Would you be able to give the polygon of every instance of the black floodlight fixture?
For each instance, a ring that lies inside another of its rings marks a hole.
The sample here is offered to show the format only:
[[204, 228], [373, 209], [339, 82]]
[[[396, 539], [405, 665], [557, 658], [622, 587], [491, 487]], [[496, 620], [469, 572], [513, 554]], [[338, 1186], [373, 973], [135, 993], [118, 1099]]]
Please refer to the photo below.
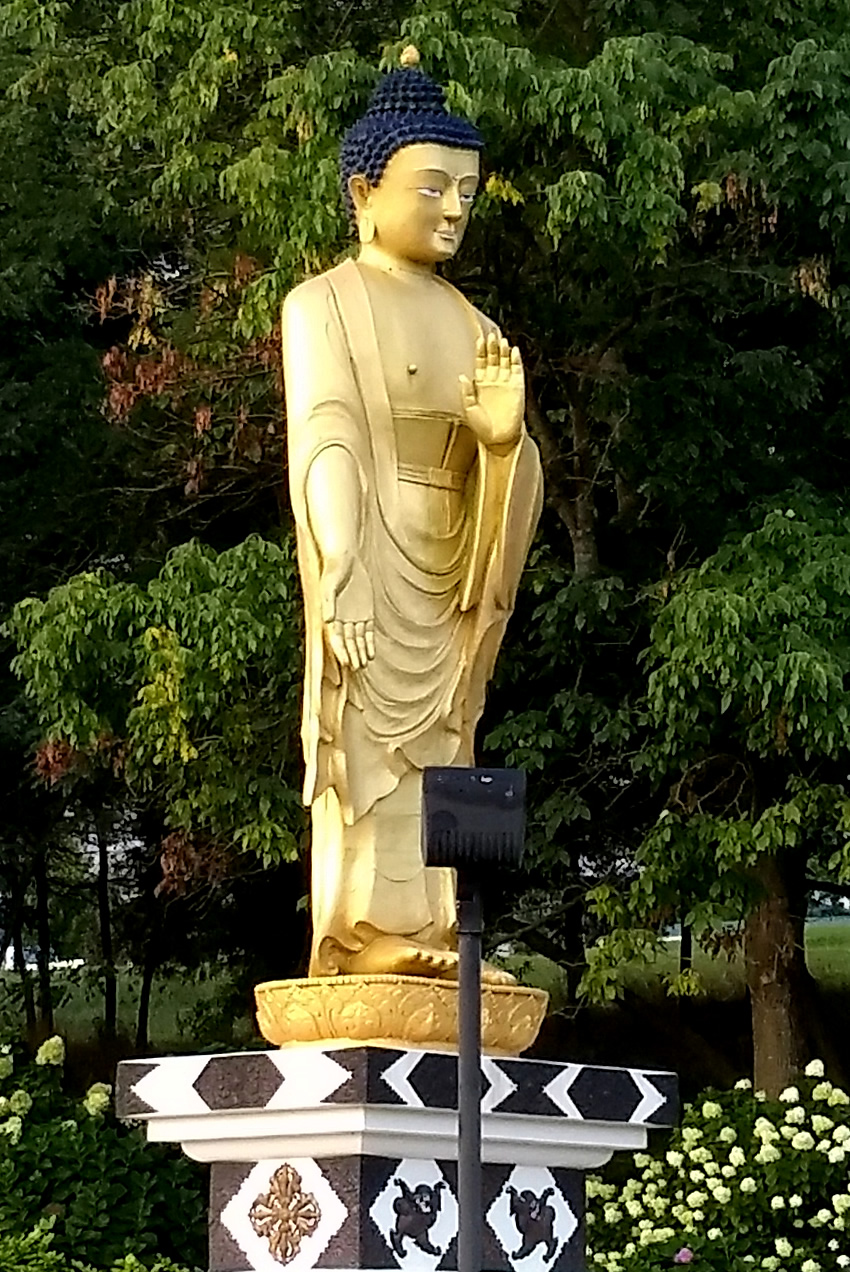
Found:
[[424, 859], [427, 866], [451, 866], [463, 871], [485, 866], [516, 867], [520, 865], [524, 848], [526, 779], [524, 771], [512, 769], [432, 767], [424, 769], [422, 833]]
[[454, 867], [457, 871], [457, 898], [459, 970], [458, 1005], [458, 1272], [482, 1272], [481, 1106], [481, 956], [483, 924], [480, 881], [483, 870], [521, 864], [525, 826], [525, 774], [519, 770], [449, 767], [430, 767], [423, 772], [422, 838], [423, 856], [427, 867]]

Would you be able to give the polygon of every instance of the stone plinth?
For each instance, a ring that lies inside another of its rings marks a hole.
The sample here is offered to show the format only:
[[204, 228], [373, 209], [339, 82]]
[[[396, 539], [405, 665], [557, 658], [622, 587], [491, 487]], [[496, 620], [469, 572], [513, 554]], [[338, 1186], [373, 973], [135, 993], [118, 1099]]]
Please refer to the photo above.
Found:
[[[145, 1120], [149, 1140], [179, 1142], [190, 1157], [211, 1163], [210, 1272], [310, 1272], [314, 1269], [361, 1272], [409, 1268], [419, 1272], [456, 1269], [457, 1205], [457, 1061], [444, 1052], [366, 1047], [323, 1046], [212, 1056], [174, 1057], [119, 1065], [116, 1095], [119, 1116]], [[604, 1164], [615, 1150], [644, 1148], [650, 1128], [672, 1125], [677, 1116], [677, 1081], [671, 1073], [485, 1056], [482, 1062], [482, 1135], [485, 1272], [584, 1272], [584, 1172]]]

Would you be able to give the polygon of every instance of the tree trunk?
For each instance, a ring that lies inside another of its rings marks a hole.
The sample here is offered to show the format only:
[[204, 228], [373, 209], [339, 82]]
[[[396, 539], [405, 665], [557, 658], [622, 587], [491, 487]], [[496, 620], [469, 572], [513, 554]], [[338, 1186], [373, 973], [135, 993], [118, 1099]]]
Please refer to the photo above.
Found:
[[108, 839], [106, 827], [100, 818], [95, 818], [95, 828], [98, 856], [98, 867], [97, 888], [99, 925], [104, 987], [104, 1004], [103, 1033], [105, 1039], [114, 1041], [117, 1033], [117, 979], [114, 958], [109, 887], [109, 868]]
[[680, 974], [687, 971], [691, 971], [693, 966], [693, 927], [685, 921], [686, 910], [683, 908], [680, 926], [681, 932], [680, 941], [679, 970]]
[[48, 849], [43, 844], [34, 856], [34, 879], [36, 899], [37, 951], [40, 1029], [48, 1036], [54, 1032], [54, 1020], [50, 964], [49, 884], [47, 866]]
[[599, 573], [599, 561], [596, 534], [596, 513], [594, 485], [596, 474], [592, 453], [590, 424], [588, 418], [584, 391], [580, 390], [571, 405], [570, 411], [573, 439], [574, 530], [572, 536], [575, 576], [581, 580], [593, 578]]
[[754, 873], [763, 897], [747, 922], [745, 937], [745, 961], [752, 1016], [755, 1088], [775, 1097], [793, 1081], [806, 1059], [806, 1033], [803, 1015], [808, 977], [803, 946], [803, 926], [805, 918], [805, 862], [797, 863], [786, 854], [782, 857], [765, 854], [757, 861]]
[[135, 1054], [145, 1056], [148, 1050], [148, 1030], [152, 987], [156, 970], [159, 964], [159, 922], [155, 921], [146, 946], [139, 1000], [135, 1046]]
[[33, 989], [27, 969], [23, 941], [22, 909], [14, 921], [12, 940], [14, 955], [14, 963], [21, 982], [27, 1032], [30, 1037], [34, 1036], [36, 1023], [36, 1014]]

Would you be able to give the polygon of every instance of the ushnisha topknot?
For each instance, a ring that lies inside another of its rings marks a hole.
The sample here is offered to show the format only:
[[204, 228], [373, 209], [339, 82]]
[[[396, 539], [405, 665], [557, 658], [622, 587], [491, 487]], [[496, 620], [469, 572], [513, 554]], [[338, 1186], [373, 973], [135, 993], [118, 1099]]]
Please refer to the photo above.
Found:
[[373, 93], [366, 112], [344, 135], [340, 156], [340, 167], [344, 199], [350, 220], [354, 223], [354, 207], [348, 187], [349, 179], [354, 175], [364, 175], [372, 186], [378, 185], [389, 160], [400, 149], [410, 144], [433, 143], [466, 150], [482, 151], [483, 145], [481, 134], [471, 123], [447, 112], [443, 89], [419, 68], [419, 54], [414, 46], [407, 46], [401, 56], [401, 66], [384, 76]]

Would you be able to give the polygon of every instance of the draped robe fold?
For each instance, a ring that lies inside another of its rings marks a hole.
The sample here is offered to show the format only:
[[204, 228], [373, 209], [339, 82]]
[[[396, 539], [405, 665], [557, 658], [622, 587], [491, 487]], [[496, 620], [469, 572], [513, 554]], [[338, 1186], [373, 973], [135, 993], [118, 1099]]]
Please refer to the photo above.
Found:
[[[390, 401], [368, 293], [358, 266], [350, 261], [297, 287], [284, 304], [283, 335], [287, 409], [289, 479], [305, 605], [306, 649], [302, 734], [306, 767], [304, 800], [312, 809], [312, 976], [344, 971], [345, 958], [384, 933], [416, 939], [436, 948], [454, 948], [454, 883], [451, 871], [423, 869], [419, 839], [420, 773], [426, 765], [472, 764], [474, 732], [541, 507], [542, 485], [538, 450], [524, 431], [512, 453], [498, 457], [479, 444], [468, 473], [399, 466], [396, 441], [398, 418]], [[375, 591], [375, 658], [357, 672], [340, 666], [327, 641], [320, 612], [321, 554], [311, 527], [306, 491], [310, 467], [329, 446], [349, 453], [359, 476], [362, 505], [358, 549]], [[455, 292], [479, 335], [496, 329]]]

